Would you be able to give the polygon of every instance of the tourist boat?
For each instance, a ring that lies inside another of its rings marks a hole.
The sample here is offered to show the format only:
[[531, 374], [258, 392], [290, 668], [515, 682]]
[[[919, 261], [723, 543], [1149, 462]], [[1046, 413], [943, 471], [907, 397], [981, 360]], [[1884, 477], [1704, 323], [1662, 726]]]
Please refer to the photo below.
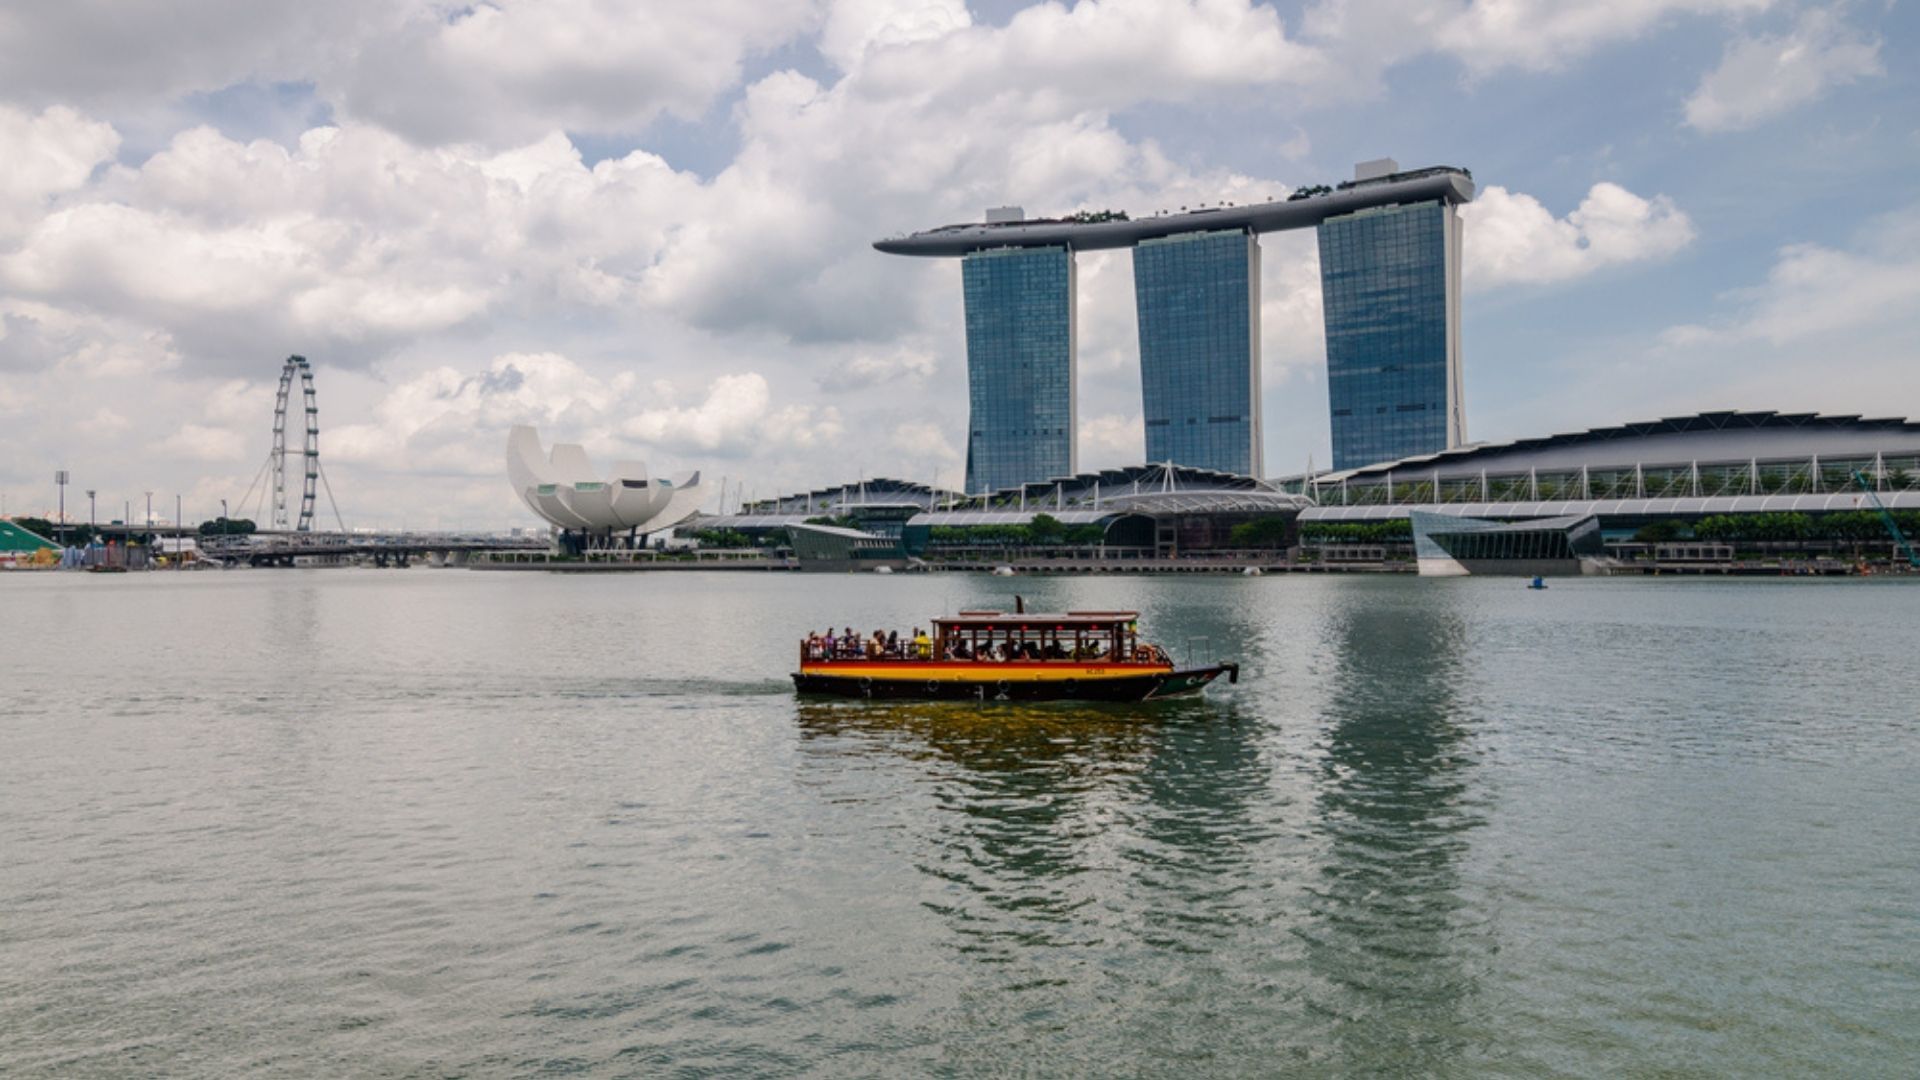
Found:
[[866, 641], [810, 637], [800, 643], [800, 670], [792, 675], [797, 692], [877, 699], [1032, 701], [1068, 700], [1137, 702], [1196, 694], [1222, 675], [1237, 683], [1238, 665], [1231, 662], [1178, 671], [1164, 649], [1138, 639], [1136, 611], [1085, 611], [1057, 614], [963, 610], [959, 615], [933, 619], [931, 633], [913, 641], [904, 640], [891, 652]]

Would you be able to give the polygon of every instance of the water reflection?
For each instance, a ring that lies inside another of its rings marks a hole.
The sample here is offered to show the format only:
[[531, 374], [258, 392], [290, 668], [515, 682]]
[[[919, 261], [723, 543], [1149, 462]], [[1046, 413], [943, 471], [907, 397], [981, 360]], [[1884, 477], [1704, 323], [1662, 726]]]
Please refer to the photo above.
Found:
[[1472, 735], [1454, 720], [1463, 653], [1461, 620], [1440, 589], [1421, 596], [1357, 590], [1330, 626], [1338, 657], [1328, 690], [1317, 813], [1326, 851], [1309, 894], [1304, 934], [1309, 969], [1323, 985], [1315, 1005], [1332, 1019], [1343, 1067], [1361, 1071], [1432, 1071], [1460, 1055], [1465, 1004], [1485, 968], [1487, 947], [1462, 898], [1459, 866], [1471, 831], [1484, 823], [1470, 784], [1474, 768]]
[[[1037, 705], [802, 703], [798, 706], [803, 748], [823, 765], [822, 779], [887, 802], [875, 810], [894, 820], [910, 846], [899, 854], [922, 876], [921, 904], [948, 924], [958, 954], [973, 961], [1008, 965], [1011, 985], [1040, 985], [1036, 951], [1092, 944], [1093, 939], [1075, 916], [1093, 900], [1089, 879], [1101, 835], [1114, 815], [1114, 784], [1154, 752], [1158, 719], [1137, 708]], [[870, 758], [882, 775], [878, 783], [843, 774], [850, 756]]]
[[881, 702], [802, 699], [795, 704], [803, 746], [820, 753], [884, 753], [917, 761], [942, 762], [961, 767], [969, 774], [1015, 774], [1017, 788], [1048, 778], [1072, 780], [1111, 769], [1146, 750], [1152, 722], [1169, 714], [1166, 707], [1054, 703]]

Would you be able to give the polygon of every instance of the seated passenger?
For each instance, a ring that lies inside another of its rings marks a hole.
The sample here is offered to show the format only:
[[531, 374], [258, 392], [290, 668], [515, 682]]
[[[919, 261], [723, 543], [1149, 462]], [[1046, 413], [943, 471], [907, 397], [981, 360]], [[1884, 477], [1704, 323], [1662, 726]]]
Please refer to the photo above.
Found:
[[1069, 658], [1069, 654], [1063, 645], [1056, 639], [1047, 646], [1045, 653], [1046, 658], [1050, 660], [1065, 660]]
[[900, 639], [897, 631], [890, 631], [885, 642], [885, 654], [891, 658], [898, 658], [902, 656]]
[[916, 626], [912, 642], [915, 656], [919, 659], [928, 660], [932, 658], [933, 652], [933, 640], [921, 629]]

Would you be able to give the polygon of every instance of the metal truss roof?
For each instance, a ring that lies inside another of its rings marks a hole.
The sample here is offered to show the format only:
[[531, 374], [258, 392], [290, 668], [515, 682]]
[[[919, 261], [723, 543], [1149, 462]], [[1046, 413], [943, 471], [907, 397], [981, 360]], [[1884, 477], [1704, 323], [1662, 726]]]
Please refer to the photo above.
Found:
[[[1862, 492], [1637, 499], [1492, 502], [1312, 507], [1301, 512], [1301, 521], [1379, 521], [1406, 517], [1410, 511], [1460, 517], [1529, 518], [1598, 515], [1608, 517], [1671, 516], [1734, 513], [1789, 512], [1816, 513], [1874, 509]], [[1877, 492], [1878, 499], [1890, 509], [1920, 509], [1920, 491]]]
[[[1832, 415], [1731, 410], [1637, 422], [1503, 442], [1470, 444], [1426, 455], [1419, 455], [1316, 476], [1313, 483], [1321, 487], [1348, 479], [1371, 479], [1395, 471], [1416, 473], [1436, 467], [1452, 476], [1476, 458], [1577, 445], [1599, 444], [1657, 436], [1702, 432], [1756, 432], [1791, 429], [1858, 432], [1873, 431], [1920, 434], [1920, 423], [1897, 417], [1866, 418], [1859, 415]], [[1756, 446], [1730, 447], [1725, 460], [1744, 461], [1755, 456]]]

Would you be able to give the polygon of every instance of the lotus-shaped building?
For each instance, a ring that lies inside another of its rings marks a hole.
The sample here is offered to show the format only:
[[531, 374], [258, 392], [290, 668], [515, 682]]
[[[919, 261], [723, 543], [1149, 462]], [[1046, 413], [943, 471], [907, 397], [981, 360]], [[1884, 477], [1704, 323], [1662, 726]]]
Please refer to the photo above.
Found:
[[614, 538], [622, 534], [629, 538], [670, 528], [693, 515], [703, 497], [698, 471], [679, 480], [651, 479], [643, 462], [617, 461], [606, 478], [596, 475], [580, 444], [554, 444], [550, 455], [543, 450], [536, 428], [522, 425], [511, 428], [507, 446], [507, 471], [511, 484], [532, 511], [567, 534], [581, 537], [580, 547], [614, 547]]

